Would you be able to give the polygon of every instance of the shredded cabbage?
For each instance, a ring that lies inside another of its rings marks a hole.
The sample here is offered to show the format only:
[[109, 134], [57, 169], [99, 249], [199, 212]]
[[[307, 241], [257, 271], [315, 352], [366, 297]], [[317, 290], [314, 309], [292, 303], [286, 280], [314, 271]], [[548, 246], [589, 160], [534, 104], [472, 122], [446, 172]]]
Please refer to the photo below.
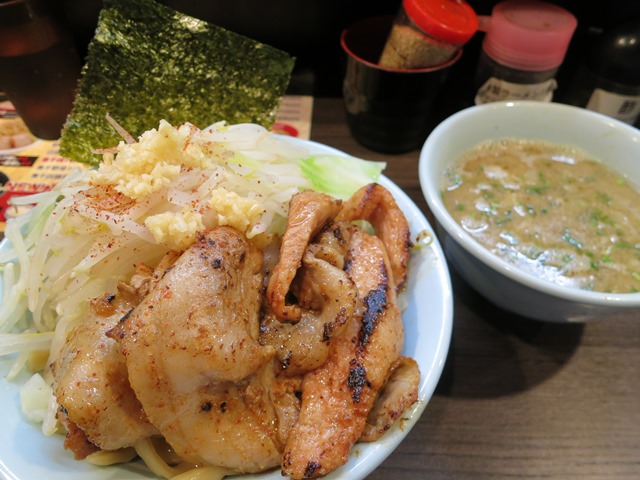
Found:
[[332, 155], [313, 155], [301, 160], [300, 165], [304, 174], [312, 183], [315, 189], [332, 195], [337, 198], [345, 199], [352, 195], [356, 190], [364, 184], [378, 181], [380, 175], [386, 166], [385, 162], [374, 162], [351, 157]]

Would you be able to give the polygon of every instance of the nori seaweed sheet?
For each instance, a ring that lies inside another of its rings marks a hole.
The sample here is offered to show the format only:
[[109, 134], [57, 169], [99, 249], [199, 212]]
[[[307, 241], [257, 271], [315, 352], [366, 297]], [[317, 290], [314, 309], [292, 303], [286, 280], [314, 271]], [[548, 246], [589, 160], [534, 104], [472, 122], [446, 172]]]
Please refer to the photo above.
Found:
[[96, 165], [100, 160], [91, 150], [115, 146], [123, 138], [105, 121], [107, 113], [135, 137], [150, 129], [157, 127], [161, 118], [176, 126], [189, 122], [201, 128], [222, 120], [230, 124], [250, 122], [269, 128], [273, 125], [280, 101], [288, 85], [295, 59], [285, 52], [206, 22], [183, 14], [150, 0], [104, 0], [94, 37], [89, 44], [87, 57], [78, 86], [75, 103], [62, 131], [60, 149], [62, 155], [75, 161]]

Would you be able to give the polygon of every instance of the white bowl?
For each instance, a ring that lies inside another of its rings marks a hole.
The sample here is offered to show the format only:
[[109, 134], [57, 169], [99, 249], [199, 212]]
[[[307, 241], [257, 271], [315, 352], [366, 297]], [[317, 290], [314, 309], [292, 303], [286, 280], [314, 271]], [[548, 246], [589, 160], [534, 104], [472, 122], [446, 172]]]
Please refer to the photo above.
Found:
[[[379, 182], [390, 191], [407, 218], [413, 240], [420, 237], [433, 239], [430, 243], [425, 243], [411, 256], [403, 316], [405, 339], [403, 354], [414, 358], [418, 363], [421, 373], [417, 402], [404, 412], [402, 421], [397, 423], [376, 442], [358, 443], [352, 448], [347, 463], [323, 478], [327, 480], [360, 480], [365, 478], [386, 459], [403, 440], [417, 422], [434, 392], [444, 367], [451, 339], [453, 318], [453, 295], [445, 257], [435, 233], [421, 211], [399, 187], [383, 175]], [[142, 480], [156, 478], [137, 462], [101, 467], [74, 460], [72, 455], [63, 449], [63, 436], [43, 436], [40, 426], [28, 422], [20, 411], [20, 385], [29, 378], [26, 372], [14, 383], [5, 378], [13, 361], [11, 357], [0, 357], [0, 404], [3, 409], [0, 419], [0, 479], [25, 480], [45, 478], [49, 480], [108, 480], [113, 479]], [[282, 137], [289, 141], [307, 149], [312, 153], [348, 155], [328, 146], [292, 137]], [[284, 480], [278, 468], [265, 473], [234, 476], [234, 480]], [[0, 252], [10, 247], [4, 240], [0, 245]], [[3, 289], [0, 281], [0, 304]]]
[[425, 142], [420, 155], [419, 172], [422, 191], [436, 220], [442, 246], [449, 261], [462, 277], [478, 292], [503, 309], [533, 319], [556, 322], [582, 322], [607, 316], [628, 309], [640, 308], [640, 293], [618, 294], [595, 292], [560, 286], [528, 274], [492, 254], [475, 240], [447, 212], [441, 198], [441, 184], [446, 168], [463, 153], [483, 141], [507, 137], [520, 137], [576, 146], [626, 176], [636, 186], [640, 185], [640, 130], [601, 114], [575, 107], [556, 103], [524, 102], [498, 102], [467, 108], [447, 118], [433, 130]]

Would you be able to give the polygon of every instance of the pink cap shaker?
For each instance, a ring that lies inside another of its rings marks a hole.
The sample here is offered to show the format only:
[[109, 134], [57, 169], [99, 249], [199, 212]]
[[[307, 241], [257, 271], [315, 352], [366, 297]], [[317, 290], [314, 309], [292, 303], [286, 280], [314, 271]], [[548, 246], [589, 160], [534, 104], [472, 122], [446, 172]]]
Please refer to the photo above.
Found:
[[545, 71], [559, 67], [563, 61], [573, 34], [577, 26], [577, 20], [570, 12], [556, 5], [536, 0], [507, 0], [494, 6], [491, 17], [479, 16], [479, 30], [486, 32], [482, 48], [487, 55], [498, 63], [517, 70], [536, 71]]

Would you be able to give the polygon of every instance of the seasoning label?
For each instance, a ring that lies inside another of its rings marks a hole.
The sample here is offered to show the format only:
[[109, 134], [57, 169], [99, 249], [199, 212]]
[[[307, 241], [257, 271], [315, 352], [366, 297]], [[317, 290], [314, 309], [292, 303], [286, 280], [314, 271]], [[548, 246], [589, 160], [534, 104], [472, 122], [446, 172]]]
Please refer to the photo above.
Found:
[[616, 94], [602, 89], [596, 88], [593, 92], [586, 107], [587, 109], [601, 113], [620, 120], [629, 124], [634, 124], [640, 114], [640, 96], [632, 96]]
[[557, 83], [555, 79], [550, 79], [543, 82], [531, 84], [519, 84], [510, 82], [494, 77], [490, 77], [482, 86], [478, 91], [475, 98], [475, 104], [481, 104], [506, 100], [531, 100], [549, 102], [552, 100], [553, 92], [557, 87]]

